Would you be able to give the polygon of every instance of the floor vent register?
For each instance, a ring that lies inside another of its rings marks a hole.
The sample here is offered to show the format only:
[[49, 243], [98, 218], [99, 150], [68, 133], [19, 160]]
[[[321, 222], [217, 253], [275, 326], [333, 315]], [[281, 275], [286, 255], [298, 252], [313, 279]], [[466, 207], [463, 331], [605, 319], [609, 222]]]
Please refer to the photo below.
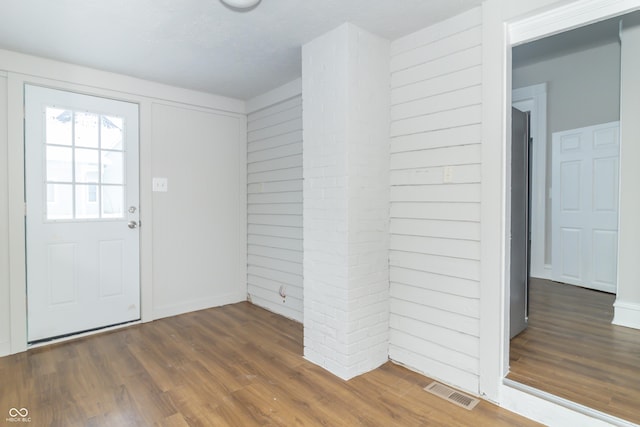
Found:
[[434, 381], [423, 389], [424, 390], [448, 401], [467, 410], [471, 410], [479, 403], [479, 399], [468, 396], [457, 391], [449, 387]]

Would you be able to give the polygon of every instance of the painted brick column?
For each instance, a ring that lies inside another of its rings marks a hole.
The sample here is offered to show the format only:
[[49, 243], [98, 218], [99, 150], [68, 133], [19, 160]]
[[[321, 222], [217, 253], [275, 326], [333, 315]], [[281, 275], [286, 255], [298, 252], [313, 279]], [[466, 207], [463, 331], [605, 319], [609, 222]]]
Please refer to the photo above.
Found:
[[350, 24], [345, 24], [303, 46], [303, 127], [304, 327], [304, 356], [345, 380], [375, 368], [388, 360], [389, 302], [388, 252], [389, 248], [389, 175], [390, 57], [389, 42]]

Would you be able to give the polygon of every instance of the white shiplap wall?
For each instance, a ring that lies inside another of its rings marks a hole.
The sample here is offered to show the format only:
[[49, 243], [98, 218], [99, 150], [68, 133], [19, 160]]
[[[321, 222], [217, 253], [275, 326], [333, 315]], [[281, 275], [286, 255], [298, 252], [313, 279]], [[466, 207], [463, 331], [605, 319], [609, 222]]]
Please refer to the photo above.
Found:
[[[253, 303], [298, 321], [303, 320], [302, 274], [302, 100], [300, 95], [251, 113], [248, 117], [248, 152], [247, 157], [248, 189], [248, 292]], [[282, 285], [286, 294], [285, 300], [278, 294]]]
[[481, 151], [481, 82], [482, 40], [481, 9], [477, 8], [451, 19], [394, 41], [391, 48], [391, 207], [390, 230], [390, 358], [426, 374], [470, 391], [478, 391], [479, 356], [480, 205]]

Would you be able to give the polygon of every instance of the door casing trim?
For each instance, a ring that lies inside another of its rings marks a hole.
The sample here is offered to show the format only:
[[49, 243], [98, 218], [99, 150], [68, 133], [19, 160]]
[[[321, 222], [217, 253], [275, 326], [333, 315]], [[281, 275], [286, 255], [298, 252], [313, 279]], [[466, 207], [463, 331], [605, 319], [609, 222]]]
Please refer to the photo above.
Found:
[[[9, 168], [8, 172], [9, 190], [9, 251], [10, 255], [9, 268], [10, 306], [10, 354], [26, 351], [29, 347], [27, 333], [26, 268], [25, 197], [25, 182], [24, 177], [25, 165], [24, 148], [25, 144], [24, 121], [24, 107], [25, 103], [24, 88], [26, 84], [30, 84], [133, 103], [138, 105], [139, 117], [139, 158], [150, 157], [150, 142], [146, 136], [151, 134], [143, 128], [142, 120], [150, 109], [145, 98], [133, 96], [123, 96], [123, 94], [101, 89], [8, 72], [7, 75], [8, 103], [8, 158]], [[140, 288], [141, 322], [153, 321], [152, 314], [151, 258], [152, 238], [151, 227], [140, 227]], [[152, 224], [151, 200], [152, 196], [150, 189], [140, 184], [140, 222], [147, 224]], [[140, 159], [139, 164], [140, 183], [152, 181], [150, 168]], [[99, 333], [104, 330], [99, 330], [86, 334]]]

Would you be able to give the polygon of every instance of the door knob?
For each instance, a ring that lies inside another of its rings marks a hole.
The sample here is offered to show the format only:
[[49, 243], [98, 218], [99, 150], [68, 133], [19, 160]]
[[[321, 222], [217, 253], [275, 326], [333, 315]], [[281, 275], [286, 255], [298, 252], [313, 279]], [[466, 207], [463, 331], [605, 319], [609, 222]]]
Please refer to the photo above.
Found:
[[138, 227], [138, 223], [137, 222], [132, 220], [128, 222], [128, 226], [130, 229], [134, 229]]

